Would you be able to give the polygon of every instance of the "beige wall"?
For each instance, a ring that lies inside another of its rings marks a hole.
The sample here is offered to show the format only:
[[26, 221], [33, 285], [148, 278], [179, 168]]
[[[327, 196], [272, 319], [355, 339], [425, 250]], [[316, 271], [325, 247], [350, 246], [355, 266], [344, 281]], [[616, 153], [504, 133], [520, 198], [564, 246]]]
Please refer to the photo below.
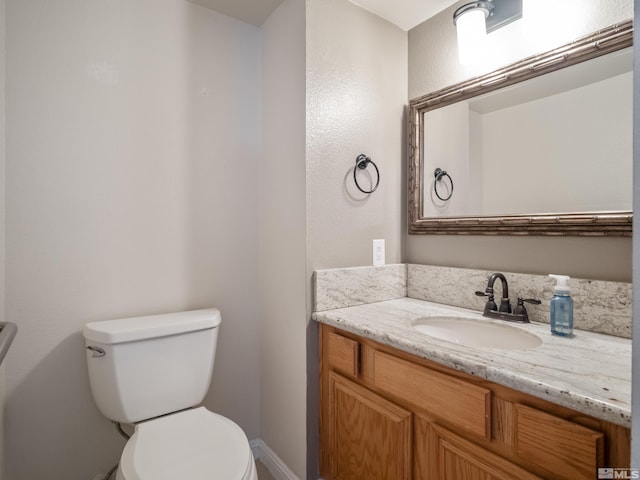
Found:
[[[409, 31], [409, 99], [474, 76], [482, 74], [526, 56], [546, 50], [598, 29], [633, 17], [632, 0], [611, 0], [596, 2], [584, 0], [568, 0], [561, 2], [550, 0], [525, 1], [525, 15], [523, 19], [491, 34], [492, 59], [485, 64], [474, 67], [463, 67], [458, 64], [455, 30], [452, 26], [452, 14], [462, 1]], [[561, 272], [577, 277], [621, 281], [631, 281], [631, 238], [581, 238], [429, 236], [409, 235], [405, 233], [406, 245], [405, 260], [412, 263], [499, 270], [538, 274]]]
[[56, 479], [89, 479], [118, 461], [123, 443], [113, 426], [98, 413], [89, 390], [81, 331], [85, 322], [131, 315], [176, 311], [212, 305], [220, 308], [223, 316], [212, 390], [205, 404], [238, 422], [252, 439], [259, 434], [258, 228], [259, 102], [259, 30], [187, 2], [171, 0], [58, 0], [54, 2], [11, 0], [7, 1], [7, 281], [7, 318], [17, 323], [20, 330], [7, 360], [8, 395], [6, 425], [8, 476], [11, 480]]
[[[308, 317], [311, 311], [311, 277], [314, 270], [325, 268], [372, 265], [372, 239], [386, 239], [386, 263], [396, 263], [402, 260], [402, 231], [405, 197], [404, 155], [405, 151], [404, 107], [407, 101], [407, 33], [345, 0], [307, 0], [306, 69], [306, 123], [307, 281]], [[318, 445], [317, 426], [317, 332], [315, 322], [310, 322], [307, 338], [308, 390], [308, 478], [316, 478]], [[381, 175], [380, 185], [374, 193], [368, 196], [359, 192], [353, 182], [352, 173], [356, 157], [361, 153], [368, 155], [378, 165]]]
[[305, 366], [306, 310], [305, 257], [306, 253], [305, 200], [305, 0], [285, 0], [261, 27], [262, 65], [262, 109], [261, 113], [262, 147], [260, 170], [260, 247], [261, 381], [261, 438], [300, 479], [306, 478], [306, 375]]
[[[307, 227], [309, 272], [321, 268], [368, 265], [372, 263], [372, 239], [386, 239], [386, 263], [395, 263], [401, 261], [402, 221], [405, 209], [403, 172], [404, 168], [405, 135], [403, 110], [406, 103], [407, 37], [405, 32], [345, 0], [307, 1]], [[379, 166], [381, 177], [379, 189], [369, 196], [359, 192], [353, 183], [352, 170], [359, 153], [366, 153]]]

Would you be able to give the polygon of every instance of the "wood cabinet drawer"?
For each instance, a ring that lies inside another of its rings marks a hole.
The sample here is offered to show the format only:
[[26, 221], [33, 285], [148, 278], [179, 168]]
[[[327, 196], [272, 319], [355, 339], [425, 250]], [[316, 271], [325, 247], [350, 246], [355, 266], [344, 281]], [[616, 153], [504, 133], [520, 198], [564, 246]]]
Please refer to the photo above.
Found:
[[354, 377], [358, 377], [359, 371], [360, 343], [354, 340], [332, 332], [327, 334], [327, 344], [329, 364], [330, 367], [346, 375]]
[[427, 437], [430, 443], [426, 450], [431, 456], [431, 461], [422, 460], [414, 476], [416, 480], [430, 479], [447, 480], [542, 480], [542, 478], [503, 458], [437, 425], [429, 425], [427, 429]]
[[491, 391], [425, 367], [398, 358], [376, 350], [374, 358], [374, 383], [376, 387], [397, 397], [405, 400], [461, 428], [486, 438], [490, 438]]
[[572, 422], [523, 405], [515, 405], [515, 447], [517, 455], [522, 458], [542, 466], [550, 472], [563, 478], [574, 480], [585, 479], [593, 479], [597, 467], [603, 465], [604, 453], [604, 434]]

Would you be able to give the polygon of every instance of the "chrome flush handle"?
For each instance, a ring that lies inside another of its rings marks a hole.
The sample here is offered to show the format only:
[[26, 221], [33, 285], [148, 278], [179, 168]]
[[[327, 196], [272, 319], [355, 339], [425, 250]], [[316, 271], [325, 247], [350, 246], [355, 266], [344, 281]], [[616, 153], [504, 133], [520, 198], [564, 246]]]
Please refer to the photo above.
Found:
[[105, 350], [99, 347], [93, 346], [87, 346], [86, 349], [91, 351], [92, 353], [92, 357], [95, 358], [102, 357], [106, 355], [106, 354]]

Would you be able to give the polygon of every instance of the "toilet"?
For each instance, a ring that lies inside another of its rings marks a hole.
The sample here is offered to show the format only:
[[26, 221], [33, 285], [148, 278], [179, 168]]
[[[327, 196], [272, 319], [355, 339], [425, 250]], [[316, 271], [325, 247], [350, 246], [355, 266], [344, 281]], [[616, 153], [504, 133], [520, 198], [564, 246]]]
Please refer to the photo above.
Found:
[[199, 405], [208, 391], [213, 370], [218, 328], [221, 322], [220, 312], [214, 308], [184, 312], [86, 323], [84, 330], [90, 385], [95, 402], [104, 416], [116, 422], [134, 424], [134, 432], [124, 448], [116, 475], [116, 480], [257, 480], [255, 464], [248, 440], [242, 429], [232, 421]]

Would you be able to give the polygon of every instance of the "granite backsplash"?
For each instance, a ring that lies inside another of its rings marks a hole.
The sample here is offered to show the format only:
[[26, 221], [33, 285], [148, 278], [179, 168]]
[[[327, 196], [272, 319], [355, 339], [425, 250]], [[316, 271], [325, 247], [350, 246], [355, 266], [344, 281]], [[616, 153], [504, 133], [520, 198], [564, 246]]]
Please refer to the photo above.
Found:
[[[320, 270], [315, 272], [315, 288], [314, 311], [322, 311], [405, 297], [418, 299], [481, 311], [487, 299], [474, 295], [477, 290], [484, 291], [492, 271], [410, 264], [395, 264], [386, 266]], [[632, 291], [631, 283], [600, 281], [572, 278], [569, 283], [574, 304], [574, 328], [627, 338], [631, 338], [632, 311], [631, 306]], [[514, 306], [518, 297], [540, 299], [542, 305], [526, 305], [531, 321], [549, 323], [549, 309], [555, 281], [547, 276], [502, 272], [507, 278], [511, 302]], [[502, 294], [499, 280], [494, 286], [497, 302]]]

